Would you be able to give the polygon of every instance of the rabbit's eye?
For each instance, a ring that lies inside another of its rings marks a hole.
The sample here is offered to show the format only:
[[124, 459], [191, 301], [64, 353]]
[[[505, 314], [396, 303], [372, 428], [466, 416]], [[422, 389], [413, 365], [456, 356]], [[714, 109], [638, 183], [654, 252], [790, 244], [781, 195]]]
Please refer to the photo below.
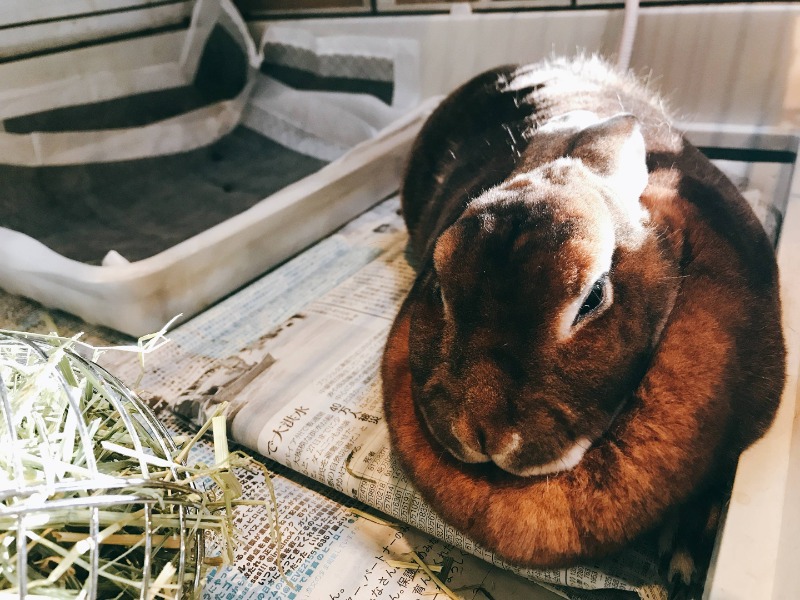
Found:
[[591, 290], [582, 303], [575, 319], [573, 326], [597, 310], [604, 302], [606, 293], [607, 281], [607, 275], [602, 275], [594, 284]]

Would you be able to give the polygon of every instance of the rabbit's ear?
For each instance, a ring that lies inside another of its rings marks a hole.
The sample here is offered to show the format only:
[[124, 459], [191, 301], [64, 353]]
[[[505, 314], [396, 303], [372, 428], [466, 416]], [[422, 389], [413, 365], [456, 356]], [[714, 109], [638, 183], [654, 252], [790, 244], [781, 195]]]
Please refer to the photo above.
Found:
[[646, 162], [645, 143], [639, 127], [639, 121], [632, 114], [619, 114], [582, 129], [575, 137], [569, 155], [574, 158], [578, 158], [591, 170], [603, 178], [621, 202], [629, 207], [638, 206], [640, 197], [647, 184], [648, 176]]

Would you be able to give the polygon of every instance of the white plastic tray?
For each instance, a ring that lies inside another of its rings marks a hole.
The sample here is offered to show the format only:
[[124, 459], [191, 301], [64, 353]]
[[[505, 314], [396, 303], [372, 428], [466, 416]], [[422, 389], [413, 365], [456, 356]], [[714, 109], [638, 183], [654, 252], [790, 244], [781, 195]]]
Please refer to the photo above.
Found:
[[397, 190], [408, 152], [418, 130], [436, 103], [435, 98], [382, 131], [377, 137], [359, 144], [346, 154], [315, 173], [266, 198], [251, 208], [152, 257], [126, 264], [106, 266], [89, 265], [63, 257], [27, 235], [0, 228], [0, 286], [10, 292], [30, 297], [47, 306], [67, 310], [89, 322], [104, 325], [137, 337], [158, 330], [168, 321], [180, 313], [186, 319], [332, 231]]

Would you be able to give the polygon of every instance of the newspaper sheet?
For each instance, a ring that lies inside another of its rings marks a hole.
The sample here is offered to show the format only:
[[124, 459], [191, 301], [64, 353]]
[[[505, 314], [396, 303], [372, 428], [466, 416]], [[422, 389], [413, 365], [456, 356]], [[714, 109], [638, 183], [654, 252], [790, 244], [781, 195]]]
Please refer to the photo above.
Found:
[[[234, 565], [211, 570], [205, 585], [203, 597], [207, 599], [307, 599], [364, 600], [376, 598], [414, 600], [433, 598], [439, 591], [430, 576], [410, 566], [397, 566], [392, 560], [408, 563], [407, 553], [413, 550], [428, 564], [437, 565], [436, 575], [447, 580], [459, 598], [467, 600], [517, 598], [548, 600], [564, 597], [476, 558], [460, 549], [425, 534], [406, 524], [388, 521], [355, 500], [261, 457], [256, 457], [269, 465], [270, 478], [277, 497], [277, 509], [281, 533], [280, 563], [270, 524], [272, 518], [270, 497], [261, 472], [238, 469], [236, 473], [243, 486], [246, 500], [266, 500], [266, 505], [237, 507], [235, 524], [239, 532]], [[202, 439], [192, 452], [191, 461], [208, 463], [213, 460], [213, 446]], [[161, 417], [174, 434], [189, 434], [191, 430], [168, 413], [161, 413]], [[285, 580], [280, 576], [279, 563], [287, 575]], [[213, 545], [208, 553], [217, 554]]]
[[[285, 530], [284, 569], [298, 590], [292, 591], [276, 574], [275, 548], [269, 541], [267, 517], [248, 510], [241, 515], [242, 549], [235, 568], [215, 573], [208, 582], [207, 597], [329, 598], [419, 597], [432, 588], [417, 571], [386, 567], [382, 559], [400, 559], [413, 548], [433, 564], [447, 564], [446, 585], [462, 589], [459, 597], [480, 598], [483, 591], [465, 586], [478, 585], [493, 598], [537, 598], [546, 592], [526, 579], [554, 586], [562, 597], [583, 598], [586, 590], [605, 588], [619, 590], [613, 597], [666, 598], [666, 592], [657, 582], [656, 561], [650, 548], [631, 548], [609, 561], [562, 570], [513, 569], [447, 525], [424, 503], [393, 459], [383, 416], [379, 374], [380, 358], [388, 330], [415, 273], [404, 256], [407, 239], [396, 198], [381, 204], [290, 261], [169, 334], [172, 342], [149, 359], [148, 370], [138, 389], [152, 404], [164, 406], [193, 421], [202, 423], [219, 402], [229, 401], [229, 429], [233, 440], [311, 480], [279, 486], [278, 506]], [[346, 508], [355, 499], [402, 524], [394, 527], [355, 518]], [[134, 363], [108, 365], [124, 381], [134, 382], [140, 369]], [[266, 494], [259, 482], [249, 482], [252, 494]], [[310, 479], [340, 493], [332, 498]]]

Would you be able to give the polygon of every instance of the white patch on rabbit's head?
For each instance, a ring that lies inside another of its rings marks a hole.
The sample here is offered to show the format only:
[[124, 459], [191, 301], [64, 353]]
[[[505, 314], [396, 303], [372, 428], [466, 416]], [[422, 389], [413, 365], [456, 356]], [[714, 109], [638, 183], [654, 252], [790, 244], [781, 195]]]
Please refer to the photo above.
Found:
[[623, 113], [587, 126], [578, 132], [572, 141], [568, 155], [579, 160], [591, 171], [598, 176], [611, 192], [607, 198], [609, 209], [615, 214], [617, 229], [616, 233], [622, 243], [636, 243], [640, 241], [643, 225], [649, 216], [645, 208], [641, 205], [640, 198], [648, 182], [645, 143], [638, 121], [634, 115]]
[[473, 201], [477, 205], [504, 200], [511, 196], [510, 192], [542, 179], [549, 179], [564, 183], [570, 174], [565, 171], [571, 160], [579, 160], [597, 179], [587, 185], [604, 187], [607, 192], [604, 199], [615, 220], [615, 234], [622, 245], [637, 244], [641, 239], [642, 229], [650, 216], [641, 204], [640, 197], [648, 182], [644, 139], [637, 118], [630, 114], [621, 113], [608, 118], [601, 118], [591, 111], [577, 110], [553, 117], [534, 131], [530, 146], [532, 155], [552, 157], [526, 171], [513, 173], [510, 178]]
[[[514, 175], [485, 200], [506, 199], [508, 194], [527, 188], [534, 190], [553, 184], [564, 189], [556, 194], [563, 217], [583, 221], [582, 234], [571, 241], [571, 250], [584, 255], [586, 266], [578, 273], [580, 293], [566, 300], [556, 331], [559, 340], [567, 340], [586, 321], [584, 311], [594, 303], [598, 303], [590, 316], [595, 317], [611, 304], [613, 290], [608, 275], [611, 271], [613, 254], [617, 247], [637, 247], [643, 239], [647, 212], [640, 203], [640, 197], [647, 184], [648, 174], [646, 165], [644, 140], [635, 117], [624, 113], [604, 120], [590, 111], [573, 111], [551, 119], [536, 131], [547, 139], [556, 136], [561, 144], [568, 135], [568, 155], [539, 166], [530, 171]], [[573, 185], [584, 190], [594, 189], [597, 194], [570, 192]]]
[[[576, 224], [574, 235], [565, 242], [561, 250], [564, 271], [571, 271], [571, 275], [567, 280], [571, 285], [564, 289], [563, 303], [559, 315], [554, 319], [556, 341], [568, 340], [585, 319], [579, 318], [581, 309], [591, 294], [593, 286], [611, 271], [614, 252], [618, 243], [614, 216], [608, 208], [607, 195], [593, 174], [589, 173], [581, 161], [571, 158], [562, 158], [530, 174], [533, 186], [538, 178], [542, 188], [546, 183], [555, 183], [556, 196], [559, 202], [558, 219]], [[612, 299], [610, 284], [603, 284], [603, 304], [597, 308], [604, 310], [609, 306]]]
[[576, 132], [603, 121], [595, 112], [584, 110], [574, 110], [551, 118], [541, 125], [536, 131], [537, 134], [560, 132]]

